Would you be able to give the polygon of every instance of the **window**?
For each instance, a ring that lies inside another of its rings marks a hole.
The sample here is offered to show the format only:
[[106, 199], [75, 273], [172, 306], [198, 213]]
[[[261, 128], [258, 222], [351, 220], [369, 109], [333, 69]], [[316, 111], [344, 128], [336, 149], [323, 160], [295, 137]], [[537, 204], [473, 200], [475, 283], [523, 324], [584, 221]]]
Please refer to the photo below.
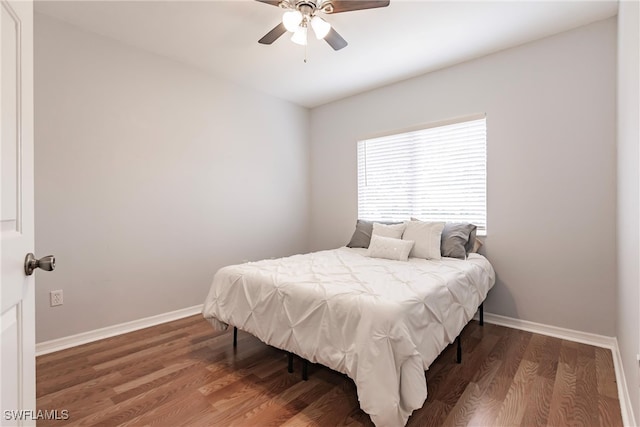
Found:
[[474, 119], [425, 129], [360, 141], [357, 145], [358, 167], [358, 218], [369, 220], [406, 220], [410, 217], [431, 221], [467, 222], [477, 225], [479, 234], [486, 232], [486, 118]]

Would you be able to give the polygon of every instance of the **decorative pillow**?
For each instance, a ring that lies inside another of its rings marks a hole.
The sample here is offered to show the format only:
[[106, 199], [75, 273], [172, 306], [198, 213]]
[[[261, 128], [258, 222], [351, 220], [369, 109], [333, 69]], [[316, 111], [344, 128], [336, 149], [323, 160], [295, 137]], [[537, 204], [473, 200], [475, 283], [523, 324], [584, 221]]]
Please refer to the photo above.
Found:
[[[474, 228], [474, 230], [470, 233], [468, 242], [465, 246], [465, 249], [467, 253], [468, 254], [476, 251], [472, 250], [474, 249], [476, 240], [476, 228]], [[482, 246], [482, 242], [480, 242], [480, 246], [478, 248]]]
[[[357, 221], [356, 228], [347, 247], [354, 248], [368, 248], [370, 243], [371, 237], [373, 230], [373, 221], [362, 220], [358, 219]], [[380, 222], [382, 224], [389, 225], [398, 224], [402, 224], [399, 222]]]
[[441, 237], [445, 224], [444, 222], [426, 222], [413, 220], [405, 222], [406, 226], [402, 239], [415, 242], [414, 246], [410, 254], [411, 257], [441, 260]]
[[381, 236], [374, 234], [371, 239], [371, 241], [366, 255], [370, 257], [402, 261], [407, 261], [409, 254], [413, 248], [414, 242], [409, 240], [405, 240]]
[[469, 246], [470, 237], [473, 232], [474, 236], [473, 240], [475, 241], [475, 232], [477, 227], [475, 225], [466, 223], [446, 223], [446, 224], [442, 233], [441, 246], [441, 252], [442, 256], [462, 259], [466, 259], [468, 253], [467, 246], [471, 247], [468, 249], [473, 249], [473, 241]]
[[373, 225], [372, 236], [375, 235], [397, 239], [401, 239], [405, 230], [405, 223], [401, 223], [392, 225], [388, 225], [376, 222], [374, 222]]
[[354, 248], [368, 248], [370, 242], [373, 226], [373, 222], [358, 219], [356, 224], [356, 228], [347, 247]]

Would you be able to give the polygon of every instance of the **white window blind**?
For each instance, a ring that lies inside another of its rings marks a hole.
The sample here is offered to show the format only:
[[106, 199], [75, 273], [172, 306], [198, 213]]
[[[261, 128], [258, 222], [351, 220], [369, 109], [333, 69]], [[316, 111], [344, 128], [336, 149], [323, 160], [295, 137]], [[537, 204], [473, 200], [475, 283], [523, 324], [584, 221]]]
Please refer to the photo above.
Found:
[[482, 118], [415, 131], [361, 141], [357, 145], [358, 167], [358, 218], [370, 220], [406, 220], [410, 217], [431, 221], [468, 222], [477, 225], [479, 232], [486, 232], [486, 119]]

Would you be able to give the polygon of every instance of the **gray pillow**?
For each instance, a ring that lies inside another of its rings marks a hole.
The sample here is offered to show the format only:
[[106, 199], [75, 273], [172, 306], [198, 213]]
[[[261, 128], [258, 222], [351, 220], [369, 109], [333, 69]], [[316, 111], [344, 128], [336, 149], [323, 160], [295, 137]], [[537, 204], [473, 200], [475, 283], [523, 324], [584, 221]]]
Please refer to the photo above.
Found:
[[472, 232], [470, 233], [468, 241], [466, 245], [465, 244], [465, 249], [467, 254], [472, 253], [475, 245], [477, 226], [472, 226], [474, 227]]
[[373, 223], [376, 222], [387, 225], [398, 224], [402, 222], [394, 222], [372, 221], [362, 220], [358, 219], [356, 224], [356, 228], [347, 247], [354, 248], [368, 248], [370, 243], [371, 238], [373, 229]]
[[[443, 257], [450, 257], [462, 259], [466, 259], [467, 253], [473, 248], [473, 244], [475, 241], [476, 225], [465, 223], [446, 223], [442, 233], [441, 242], [441, 253]], [[466, 250], [468, 246], [470, 250]]]

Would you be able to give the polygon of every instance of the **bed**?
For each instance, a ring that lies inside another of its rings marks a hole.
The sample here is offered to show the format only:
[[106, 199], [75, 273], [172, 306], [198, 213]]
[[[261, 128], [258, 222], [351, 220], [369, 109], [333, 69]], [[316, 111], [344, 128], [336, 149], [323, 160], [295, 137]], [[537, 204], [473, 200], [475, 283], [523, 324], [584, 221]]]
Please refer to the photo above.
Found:
[[421, 408], [427, 396], [427, 386], [424, 373], [446, 346], [453, 342], [473, 316], [495, 282], [495, 273], [487, 258], [472, 252], [466, 260], [444, 257], [438, 261], [412, 258], [406, 262], [366, 257], [366, 249], [343, 247], [337, 249], [225, 267], [217, 271], [204, 305], [203, 314], [216, 330], [224, 330], [231, 325], [252, 334], [267, 344], [298, 355], [312, 363], [319, 363], [349, 376], [356, 384], [360, 406], [378, 427], [404, 427], [413, 410]]

